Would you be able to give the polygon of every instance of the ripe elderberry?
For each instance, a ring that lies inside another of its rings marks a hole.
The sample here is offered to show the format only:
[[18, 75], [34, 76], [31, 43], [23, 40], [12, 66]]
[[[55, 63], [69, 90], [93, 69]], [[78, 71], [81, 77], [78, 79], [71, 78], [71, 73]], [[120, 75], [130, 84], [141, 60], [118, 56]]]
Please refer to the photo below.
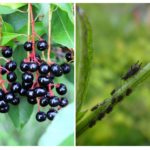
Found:
[[5, 66], [7, 70], [12, 71], [14, 71], [17, 67], [17, 63], [16, 62], [11, 60], [12, 61], [7, 62]]
[[24, 43], [24, 49], [27, 51], [32, 51], [32, 42], [28, 41]]
[[39, 122], [42, 122], [46, 120], [46, 114], [43, 112], [37, 112], [36, 116], [36, 120]]
[[47, 117], [49, 120], [53, 120], [57, 113], [58, 112], [54, 109], [50, 109], [47, 113]]
[[58, 87], [56, 87], [56, 90], [58, 94], [62, 95], [66, 94], [67, 90], [66, 86], [65, 85], [61, 83], [61, 84], [58, 85]]
[[45, 40], [41, 40], [37, 42], [37, 46], [38, 50], [43, 51], [47, 49], [48, 47], [48, 45], [46, 41]]
[[13, 52], [12, 48], [8, 46], [4, 47], [2, 49], [2, 56], [6, 58], [10, 58], [12, 56], [12, 52]]
[[7, 75], [7, 79], [9, 82], [13, 82], [16, 81], [17, 77], [15, 73], [13, 72], [9, 72]]

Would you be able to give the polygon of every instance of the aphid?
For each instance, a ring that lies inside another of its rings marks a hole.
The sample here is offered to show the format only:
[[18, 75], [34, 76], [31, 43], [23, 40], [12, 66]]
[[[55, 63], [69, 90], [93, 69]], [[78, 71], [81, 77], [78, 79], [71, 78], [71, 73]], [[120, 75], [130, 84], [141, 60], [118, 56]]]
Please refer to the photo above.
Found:
[[111, 103], [112, 105], [115, 104], [116, 100], [116, 98], [112, 98]]
[[110, 113], [113, 109], [113, 106], [111, 105], [107, 107], [106, 112], [106, 113]]
[[132, 89], [130, 88], [129, 87], [126, 91], [126, 96], [128, 96], [132, 93]]
[[126, 80], [137, 73], [141, 68], [141, 64], [143, 63], [139, 64], [138, 65], [139, 61], [136, 62], [138, 63], [133, 64], [128, 71], [122, 78], [124, 80]]
[[92, 110], [90, 111], [93, 111], [97, 109], [99, 105], [98, 104], [96, 105], [90, 109]]
[[119, 102], [123, 100], [123, 95], [119, 95], [117, 98], [118, 103]]
[[91, 120], [89, 123], [89, 128], [93, 127], [96, 123], [96, 120]]
[[116, 89], [113, 89], [110, 94], [113, 95], [116, 91]]
[[101, 120], [103, 117], [104, 119], [105, 114], [106, 113], [101, 112], [98, 116], [98, 118], [96, 119]]

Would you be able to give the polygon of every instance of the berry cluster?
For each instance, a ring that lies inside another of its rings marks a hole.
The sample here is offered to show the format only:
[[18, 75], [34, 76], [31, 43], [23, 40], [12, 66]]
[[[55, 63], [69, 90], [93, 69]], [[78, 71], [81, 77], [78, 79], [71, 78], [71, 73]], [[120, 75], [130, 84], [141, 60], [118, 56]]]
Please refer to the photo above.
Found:
[[[65, 55], [67, 61], [60, 65], [54, 62], [48, 62], [40, 57], [40, 55], [36, 54], [33, 50], [33, 44], [35, 45], [36, 44], [37, 49], [40, 51], [44, 51], [48, 48], [48, 44], [47, 41], [42, 39], [36, 42], [38, 43], [34, 43], [30, 41], [25, 42], [24, 45], [24, 50], [28, 52], [29, 56], [21, 61], [19, 66], [18, 67], [16, 61], [11, 59], [13, 52], [12, 48], [8, 46], [6, 46], [2, 47], [1, 52], [2, 52], [2, 56], [7, 59], [7, 61], [5, 65], [0, 65], [0, 87], [1, 85], [0, 94], [0, 111], [1, 113], [5, 113], [9, 111], [10, 105], [10, 104], [14, 105], [18, 105], [19, 104], [21, 100], [21, 96], [25, 96], [27, 98], [27, 102], [32, 105], [37, 104], [38, 106], [38, 111], [36, 115], [36, 120], [40, 122], [47, 120], [45, 119], [53, 120], [55, 116], [61, 108], [66, 106], [68, 103], [68, 99], [64, 96], [67, 92], [67, 88], [65, 84], [63, 83], [54, 83], [54, 79], [63, 75], [64, 74], [68, 74], [71, 70], [70, 64], [69, 64], [73, 57], [71, 52], [67, 52]], [[22, 80], [18, 82], [16, 71], [18, 68], [21, 72]], [[49, 106], [49, 107], [47, 112], [41, 111], [41, 107], [47, 107], [45, 106]], [[2, 80], [3, 75], [7, 75], [7, 81]], [[8, 88], [5, 88], [5, 86], [4, 82], [9, 82], [8, 83]], [[60, 97], [55, 94], [54, 93], [54, 88]]]

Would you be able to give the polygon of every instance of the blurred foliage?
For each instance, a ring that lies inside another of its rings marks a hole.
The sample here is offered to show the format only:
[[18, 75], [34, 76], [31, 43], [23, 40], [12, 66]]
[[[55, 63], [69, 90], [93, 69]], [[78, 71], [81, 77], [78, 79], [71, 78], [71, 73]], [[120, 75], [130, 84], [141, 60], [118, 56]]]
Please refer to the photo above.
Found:
[[[22, 96], [20, 105], [15, 107], [11, 106], [9, 114], [0, 114], [0, 145], [14, 146], [27, 145], [38, 145], [40, 139], [42, 135], [47, 134], [47, 128], [51, 128], [51, 122], [47, 120], [47, 121], [40, 123], [36, 121], [35, 117], [37, 110], [37, 104], [34, 108], [28, 104], [26, 99]], [[54, 52], [58, 49], [57, 45], [62, 45], [73, 49], [74, 43], [74, 33], [73, 10], [73, 4], [70, 3], [66, 4], [51, 4], [33, 3], [33, 9], [35, 20], [35, 29], [38, 34], [43, 38], [47, 40], [48, 24], [48, 12], [50, 8], [53, 9], [52, 23], [52, 45], [56, 45], [53, 50], [51, 57], [52, 61], [56, 62], [60, 64], [65, 61], [65, 58], [59, 60], [55, 57]], [[1, 45], [6, 46], [11, 46], [14, 51], [13, 55], [13, 59], [17, 62], [18, 66], [22, 59], [26, 57], [26, 53], [23, 49], [23, 44], [27, 39], [27, 34], [28, 14], [27, 12], [28, 8], [28, 4], [26, 3], [19, 4], [19, 3], [8, 4], [3, 2], [0, 6], [0, 13], [2, 20], [0, 17], [0, 36], [2, 33]], [[71, 66], [72, 72], [69, 74], [61, 77], [54, 80], [55, 83], [63, 83], [67, 85], [68, 91], [66, 95], [69, 101], [70, 105], [63, 109], [67, 109], [73, 105], [74, 95], [74, 68], [72, 63]], [[63, 123], [69, 122], [68, 115], [74, 118], [74, 108], [72, 108], [69, 113], [63, 114], [61, 110], [60, 115], [62, 119], [63, 117], [64, 122], [58, 124], [58, 121], [53, 120], [53, 128], [55, 125], [55, 132], [51, 133], [51, 136], [53, 136], [53, 140], [57, 138], [54, 137], [60, 136], [56, 132], [58, 128], [61, 129]], [[75, 123], [72, 122], [69, 124], [73, 131], [62, 135], [60, 141], [54, 143], [57, 145], [74, 145], [74, 128], [71, 126]], [[47, 135], [46, 137], [47, 141], [46, 145], [52, 145], [51, 140]], [[19, 70], [17, 70], [18, 80], [19, 82], [21, 79], [21, 74]], [[1, 64], [4, 64], [5, 62], [1, 60]], [[37, 53], [42, 54], [38, 50]], [[46, 111], [42, 107], [41, 110]], [[57, 118], [59, 119], [59, 112]], [[1, 23], [2, 25], [2, 32], [1, 29]]]
[[[83, 9], [88, 17], [91, 24], [92, 25], [93, 37], [94, 55], [93, 60], [92, 73], [90, 78], [90, 82], [88, 90], [88, 94], [87, 99], [84, 104], [84, 107], [90, 107], [108, 97], [113, 88], [118, 87], [125, 82], [121, 80], [121, 76], [127, 71], [131, 64], [135, 63], [138, 59], [144, 65], [149, 62], [150, 46], [150, 4], [76, 4]], [[103, 120], [97, 123], [94, 127], [90, 129], [77, 139], [77, 145], [150, 145], [150, 128], [149, 130], [150, 120], [150, 80], [146, 80], [148, 81], [137, 87], [137, 89], [132, 93], [130, 97], [124, 99], [124, 101], [116, 106], [111, 114], [107, 115]], [[81, 48], [80, 31], [78, 27], [78, 18], [77, 21], [77, 55], [80, 55]], [[78, 59], [77, 64], [78, 66]]]

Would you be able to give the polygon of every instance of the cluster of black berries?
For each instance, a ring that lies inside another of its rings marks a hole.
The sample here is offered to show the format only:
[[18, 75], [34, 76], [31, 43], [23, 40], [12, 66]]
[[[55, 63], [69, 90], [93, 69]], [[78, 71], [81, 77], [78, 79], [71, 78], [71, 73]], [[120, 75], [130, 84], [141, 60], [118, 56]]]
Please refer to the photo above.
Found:
[[[24, 43], [24, 49], [30, 53], [29, 57], [22, 60], [19, 67], [17, 67], [17, 63], [13, 60], [8, 60], [8, 61], [5, 65], [1, 65], [0, 68], [0, 72], [1, 76], [6, 74], [9, 87], [6, 89], [4, 85], [4, 80], [1, 80], [0, 83], [1, 87], [0, 92], [0, 111], [1, 113], [5, 113], [9, 111], [9, 106], [10, 104], [17, 105], [19, 104], [21, 100], [21, 96], [23, 96], [27, 97], [27, 99], [28, 103], [34, 105], [34, 104], [38, 104], [38, 111], [36, 115], [36, 120], [40, 122], [45, 121], [47, 117], [49, 120], [53, 120], [58, 111], [59, 110], [63, 107], [65, 107], [68, 103], [68, 99], [65, 97], [63, 97], [67, 92], [67, 88], [65, 84], [61, 83], [57, 83], [57, 84], [54, 83], [54, 79], [55, 77], [59, 77], [70, 72], [71, 68], [69, 63], [72, 59], [72, 53], [68, 52], [65, 54], [67, 62], [64, 63], [60, 65], [53, 62], [49, 64], [44, 60], [41, 59], [40, 55], [34, 53], [33, 51], [33, 47], [32, 42], [29, 41]], [[11, 47], [7, 46], [6, 46], [2, 48], [2, 56], [10, 59], [12, 56], [13, 51]], [[39, 40], [37, 43], [37, 49], [41, 51], [45, 51], [48, 47], [47, 41], [43, 40]], [[22, 74], [22, 80], [21, 82], [17, 81], [17, 74], [14, 72], [17, 68], [21, 70]], [[40, 107], [47, 107], [45, 106], [49, 106], [47, 113], [44, 113], [46, 112], [40, 110]], [[55, 95], [53, 90], [55, 87], [57, 94], [61, 96], [61, 97], [59, 97]]]

